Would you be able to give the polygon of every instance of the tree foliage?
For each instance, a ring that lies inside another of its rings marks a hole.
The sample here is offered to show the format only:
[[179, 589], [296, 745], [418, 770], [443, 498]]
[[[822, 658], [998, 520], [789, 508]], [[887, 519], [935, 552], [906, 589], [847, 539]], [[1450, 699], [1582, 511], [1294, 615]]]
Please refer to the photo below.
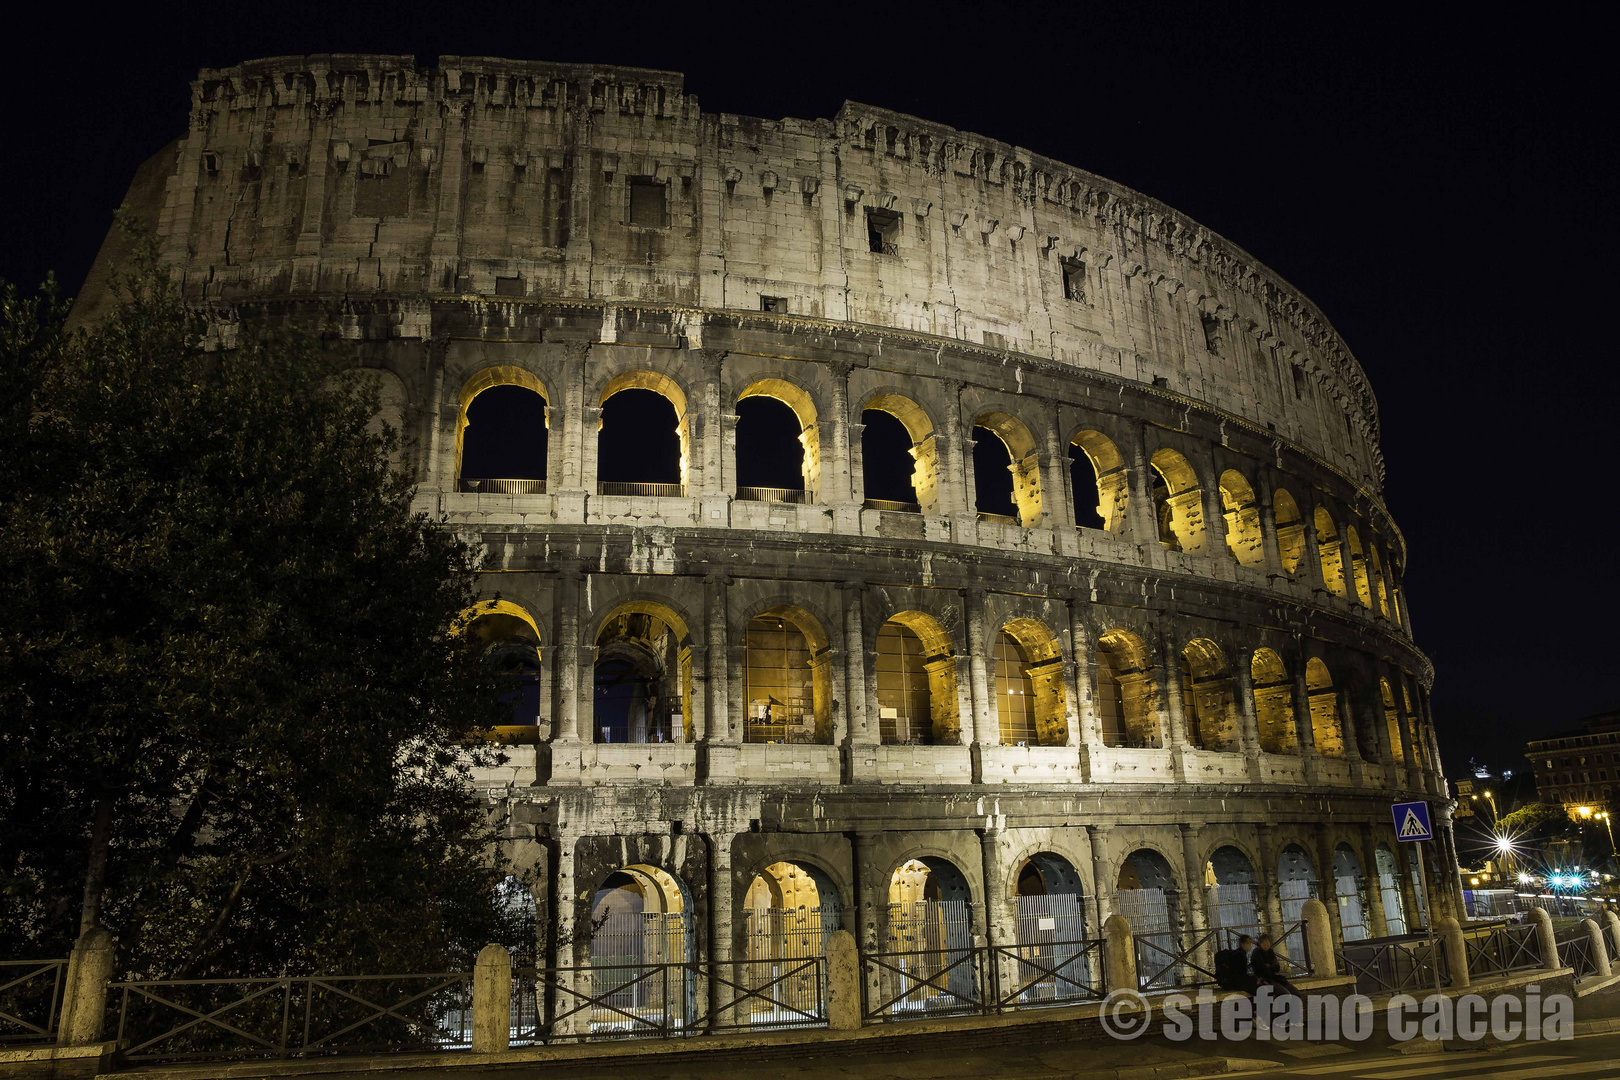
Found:
[[202, 348], [202, 325], [143, 241], [117, 308], [94, 328], [69, 332], [52, 287], [31, 298], [8, 286], [0, 297], [0, 613], [0, 956], [61, 954], [83, 927], [99, 922], [115, 931], [127, 969], [156, 977], [296, 971], [434, 971], [467, 964], [480, 944], [512, 935], [495, 898], [492, 825], [469, 783], [471, 765], [490, 752], [477, 733], [500, 719], [499, 685], [459, 632], [458, 615], [474, 602], [475, 550], [410, 509], [411, 480], [389, 464], [399, 436], [378, 423], [375, 391], [305, 337], [265, 337], [225, 351]]

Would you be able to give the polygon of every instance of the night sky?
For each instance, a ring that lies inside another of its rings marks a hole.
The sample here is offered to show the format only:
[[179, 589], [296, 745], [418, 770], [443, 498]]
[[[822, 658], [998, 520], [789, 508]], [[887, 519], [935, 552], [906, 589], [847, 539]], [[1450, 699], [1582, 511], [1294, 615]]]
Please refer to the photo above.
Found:
[[884, 5], [526, 4], [490, 10], [442, 4], [127, 5], [118, 15], [67, 5], [34, 5], [11, 17], [0, 277], [29, 286], [53, 269], [70, 293], [79, 286], [136, 166], [184, 131], [195, 70], [265, 56], [322, 52], [491, 55], [523, 59], [611, 63], [682, 71], [707, 112], [829, 118], [848, 97], [1024, 146], [1156, 196], [1244, 247], [1316, 301], [1357, 354], [1378, 396], [1389, 475], [1386, 500], [1410, 543], [1406, 581], [1416, 639], [1438, 667], [1433, 703], [1450, 774], [1470, 757], [1518, 766], [1523, 742], [1620, 700], [1616, 679], [1615, 324], [1616, 66], [1595, 9], [1476, 7], [1446, 22], [1414, 5], [1325, 17], [1310, 9], [1214, 5]]

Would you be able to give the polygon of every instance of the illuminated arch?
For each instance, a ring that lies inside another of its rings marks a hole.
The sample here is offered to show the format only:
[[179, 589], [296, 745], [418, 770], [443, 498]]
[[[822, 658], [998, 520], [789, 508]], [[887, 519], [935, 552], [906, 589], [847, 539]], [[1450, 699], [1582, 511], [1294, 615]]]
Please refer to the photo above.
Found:
[[[678, 476], [683, 490], [690, 477], [691, 454], [690, 419], [687, 395], [676, 381], [663, 373], [641, 369], [621, 373], [613, 377], [603, 386], [597, 403], [603, 408], [613, 396], [628, 390], [648, 390], [665, 398], [673, 408], [676, 418], [676, 432], [679, 442]], [[598, 434], [600, 440], [606, 420], [599, 420]], [[597, 457], [600, 462], [601, 449], [599, 444]]]
[[1228, 469], [1219, 476], [1219, 488], [1223, 506], [1227, 548], [1242, 566], [1258, 566], [1264, 563], [1264, 548], [1259, 509], [1253, 489], [1246, 478], [1236, 470]]
[[[862, 412], [875, 411], [886, 413], [900, 422], [912, 442], [909, 452], [914, 464], [911, 479], [917, 505], [923, 513], [935, 513], [938, 507], [938, 451], [933, 424], [921, 406], [911, 399], [895, 393], [884, 392], [873, 395], [862, 406]], [[863, 446], [863, 464], [870, 469], [871, 463], [866, 460]]]
[[1289, 492], [1279, 488], [1273, 495], [1273, 509], [1280, 563], [1284, 572], [1293, 575], [1298, 569], [1304, 556], [1305, 544], [1304, 523], [1296, 502]]
[[1173, 449], [1162, 448], [1154, 452], [1150, 460], [1151, 469], [1158, 479], [1153, 484], [1153, 496], [1157, 512], [1160, 541], [1166, 548], [1192, 554], [1203, 554], [1206, 547], [1206, 530], [1201, 491], [1196, 473], [1183, 455]]
[[[526, 369], [509, 365], [498, 365], [480, 369], [464, 383], [458, 395], [458, 418], [455, 443], [455, 472], [459, 485], [470, 490], [510, 494], [530, 494], [545, 491], [544, 460], [539, 476], [509, 477], [463, 477], [470, 424], [469, 411], [475, 399], [484, 392], [499, 387], [515, 387], [533, 394], [540, 400], [536, 416], [541, 433], [549, 429], [550, 399], [546, 386], [539, 376]], [[474, 429], [473, 436], [477, 436], [479, 429]]]
[[1388, 590], [1383, 566], [1377, 547], [1369, 542], [1367, 553], [1367, 558], [1372, 592], [1377, 601], [1376, 608], [1386, 619], [1391, 616]]
[[1381, 677], [1379, 681], [1380, 697], [1393, 761], [1398, 764], [1405, 764], [1406, 759], [1401, 732], [1400, 718], [1393, 692], [1387, 679]]
[[1044, 624], [1032, 618], [1015, 618], [1002, 625], [994, 652], [997, 710], [1003, 743], [1025, 742], [1042, 745], [1065, 745], [1068, 735], [1061, 649], [1055, 636]]
[[986, 429], [995, 435], [1005, 447], [1009, 457], [1008, 469], [1011, 474], [1013, 502], [1018, 511], [1019, 524], [1027, 528], [1037, 527], [1042, 521], [1042, 498], [1039, 457], [1034, 439], [1025, 425], [1010, 414], [1000, 411], [986, 411], [973, 420], [973, 427]]
[[745, 712], [744, 742], [757, 743], [809, 743], [830, 745], [833, 741], [831, 656], [827, 634], [819, 620], [805, 609], [794, 604], [778, 604], [754, 614], [745, 626], [743, 637], [744, 670], [743, 697]]
[[1275, 651], [1263, 647], [1255, 650], [1251, 660], [1251, 686], [1254, 700], [1260, 748], [1268, 753], [1298, 754], [1299, 748], [1292, 698], [1293, 684], [1283, 659]]
[[1336, 527], [1332, 517], [1325, 507], [1319, 506], [1314, 511], [1314, 523], [1319, 559], [1324, 586], [1335, 596], [1346, 597], [1346, 585], [1342, 551]]
[[1072, 459], [1074, 448], [1078, 448], [1090, 464], [1094, 477], [1094, 491], [1087, 490], [1091, 485], [1081, 485], [1077, 467], [1071, 469], [1078, 517], [1079, 508], [1095, 499], [1095, 511], [1105, 531], [1121, 534], [1125, 529], [1129, 497], [1128, 469], [1115, 444], [1105, 436], [1095, 430], [1082, 430], [1070, 442]]
[[592, 740], [599, 742], [691, 742], [693, 697], [691, 643], [686, 623], [674, 609], [652, 600], [633, 600], [617, 606], [601, 620], [595, 640]]
[[1104, 745], [1155, 749], [1164, 745], [1157, 710], [1157, 690], [1154, 679], [1151, 658], [1145, 645], [1137, 635], [1125, 629], [1112, 629], [1099, 636], [1096, 652], [1096, 707]]
[[1346, 526], [1346, 540], [1349, 547], [1356, 592], [1362, 606], [1371, 609], [1373, 602], [1369, 583], [1367, 563], [1357, 529], [1352, 523]]
[[1235, 752], [1241, 748], [1240, 726], [1232, 676], [1223, 652], [1217, 644], [1205, 637], [1190, 641], [1180, 655], [1183, 709], [1189, 741], [1198, 748], [1216, 752]]
[[[817, 409], [809, 392], [797, 384], [782, 378], [773, 377], [756, 380], [738, 394], [737, 402], [756, 397], [767, 397], [782, 403], [792, 410], [800, 425], [798, 439], [803, 451], [801, 468], [804, 490], [812, 502], [819, 501], [821, 481], [821, 448]], [[737, 448], [739, 458], [748, 451], [740, 444]]]
[[1306, 682], [1314, 744], [1318, 753], [1326, 756], [1339, 757], [1345, 754], [1345, 744], [1336, 691], [1331, 674], [1322, 659], [1311, 657], [1306, 664]]
[[961, 742], [956, 660], [949, 635], [934, 618], [920, 611], [905, 611], [894, 614], [879, 630], [876, 643], [875, 681], [881, 742], [886, 744], [918, 742], [952, 746]]
[[507, 742], [532, 742], [538, 738], [537, 725], [543, 705], [540, 699], [542, 664], [542, 637], [537, 623], [525, 608], [502, 598], [478, 602], [464, 610], [452, 627], [452, 634], [464, 635], [486, 665], [510, 680], [510, 688], [501, 695], [500, 701], [511, 708], [510, 722], [496, 725], [494, 736]]

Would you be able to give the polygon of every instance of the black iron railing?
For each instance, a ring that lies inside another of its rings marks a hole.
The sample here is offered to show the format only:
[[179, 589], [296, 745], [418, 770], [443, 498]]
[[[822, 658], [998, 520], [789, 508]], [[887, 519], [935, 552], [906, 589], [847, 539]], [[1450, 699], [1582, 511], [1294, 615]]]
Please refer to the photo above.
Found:
[[1450, 985], [1450, 974], [1443, 948], [1437, 938], [1419, 937], [1414, 938], [1380, 939], [1344, 944], [1336, 953], [1343, 973], [1355, 979], [1358, 992], [1369, 996], [1434, 989], [1437, 974], [1441, 985]]
[[990, 968], [995, 978], [994, 1004], [998, 1009], [1073, 1003], [1103, 998], [1106, 994], [1103, 984], [1102, 941], [1072, 940], [990, 947]]
[[806, 504], [810, 502], [809, 493], [801, 489], [738, 486], [736, 498], [740, 501], [771, 502], [793, 504]]
[[863, 1014], [866, 1020], [887, 1021], [983, 1012], [989, 1008], [989, 996], [983, 992], [989, 981], [985, 976], [988, 950], [977, 946], [861, 954], [863, 977]]
[[866, 498], [863, 503], [864, 509], [906, 513], [921, 513], [921, 506], [916, 503], [882, 499]]
[[1564, 966], [1572, 968], [1576, 979], [1580, 979], [1596, 973], [1598, 969], [1593, 955], [1591, 935], [1583, 923], [1559, 932], [1555, 936], [1559, 962]]
[[132, 980], [109, 984], [116, 999], [116, 1035], [124, 1060], [147, 1061], [198, 1058], [276, 1058], [390, 1051], [464, 1048], [471, 1044], [471, 976], [465, 972], [385, 976], [301, 977], [212, 980]]
[[458, 482], [460, 491], [470, 493], [519, 495], [532, 494], [545, 494], [547, 482], [543, 479], [473, 479], [463, 478]]
[[1534, 924], [1515, 924], [1509, 923], [1490, 926], [1465, 934], [1464, 943], [1468, 971], [1471, 978], [1509, 974], [1516, 971], [1541, 967], [1543, 962]]
[[0, 962], [0, 1043], [11, 1044], [54, 1041], [56, 1037], [67, 963], [65, 959]]
[[684, 484], [656, 483], [599, 482], [597, 486], [599, 496], [684, 497]]

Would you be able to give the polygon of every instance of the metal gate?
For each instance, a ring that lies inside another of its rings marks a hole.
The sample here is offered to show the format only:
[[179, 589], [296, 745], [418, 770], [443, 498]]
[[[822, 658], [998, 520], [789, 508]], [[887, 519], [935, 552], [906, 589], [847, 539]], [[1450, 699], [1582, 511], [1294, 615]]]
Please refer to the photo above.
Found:
[[1358, 875], [1340, 875], [1335, 878], [1335, 892], [1342, 936], [1345, 942], [1364, 940], [1372, 936], [1368, 921], [1364, 892], [1365, 884]]
[[590, 1027], [592, 1034], [643, 1033], [649, 1025], [668, 1031], [684, 1029], [695, 1014], [695, 968], [691, 961], [695, 945], [693, 927], [688, 924], [684, 912], [623, 912], [611, 914], [591, 938], [591, 990]]
[[1240, 935], [1247, 934], [1257, 939], [1262, 931], [1254, 883], [1240, 882], [1213, 886], [1209, 890], [1209, 922], [1211, 929], [1216, 931], [1215, 944], [1216, 949], [1236, 948]]
[[1379, 888], [1385, 914], [1386, 931], [1389, 936], [1401, 936], [1407, 934], [1407, 929], [1404, 911], [1404, 901], [1397, 881], [1393, 874], [1381, 872], [1379, 876]]
[[836, 905], [812, 907], [751, 909], [744, 913], [744, 960], [736, 965], [735, 982], [746, 992], [744, 1005], [740, 1006], [736, 1022], [754, 1027], [803, 1026], [809, 1017], [823, 1018], [826, 1014], [820, 961], [825, 959], [828, 937], [841, 926]]
[[1018, 1004], [1038, 1004], [1094, 997], [1101, 973], [1093, 969], [1097, 954], [1087, 941], [1082, 897], [1074, 892], [1016, 896], [1016, 960], [1012, 974], [1016, 981], [1015, 987], [1001, 990], [1004, 995], [1015, 989]]
[[1282, 943], [1288, 957], [1305, 957], [1305, 943], [1303, 927], [1303, 910], [1305, 902], [1317, 896], [1319, 883], [1310, 879], [1281, 880], [1278, 884], [1279, 900], [1284, 925], [1289, 927]]
[[887, 912], [886, 949], [882, 963], [872, 968], [874, 984], [869, 991], [887, 1006], [882, 1011], [892, 1017], [953, 1011], [977, 1011], [980, 1006], [970, 918], [966, 901], [952, 900], [890, 904]]
[[[1143, 989], [1151, 987], [1161, 989], [1176, 985], [1176, 965], [1165, 968], [1164, 959], [1177, 953], [1167, 892], [1158, 888], [1120, 889], [1116, 894], [1116, 904], [1121, 915], [1129, 922], [1135, 943], [1140, 982]], [[1157, 972], [1157, 974], [1139, 974], [1144, 972]]]

